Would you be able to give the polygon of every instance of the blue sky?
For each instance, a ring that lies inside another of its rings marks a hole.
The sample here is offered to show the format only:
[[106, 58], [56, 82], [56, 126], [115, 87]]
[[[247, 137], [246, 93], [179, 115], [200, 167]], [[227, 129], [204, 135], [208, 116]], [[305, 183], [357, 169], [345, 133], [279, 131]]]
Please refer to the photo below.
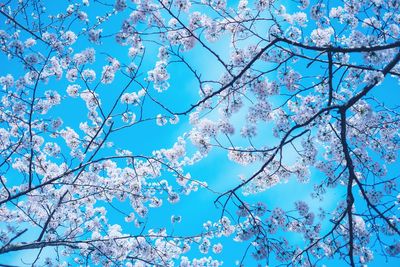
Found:
[[[174, 232], [188, 235], [198, 233], [202, 228], [202, 224], [208, 220], [217, 221], [221, 214], [221, 209], [216, 208], [213, 202], [218, 196], [208, 191], [203, 189], [188, 196], [184, 196], [180, 202], [174, 205], [167, 202], [160, 208], [150, 210], [147, 223], [148, 228], [157, 227], [166, 227]], [[154, 150], [170, 147], [176, 142], [177, 138], [190, 130], [188, 117], [181, 117], [178, 125], [157, 126], [153, 120], [120, 132], [113, 136], [115, 146], [130, 150], [137, 154], [149, 155]], [[249, 176], [256, 170], [257, 164], [244, 168], [229, 161], [225, 152], [214, 149], [209, 156], [196, 165], [188, 168], [193, 178], [206, 181], [212, 189], [221, 192], [225, 191], [240, 183], [239, 175]], [[198, 86], [192, 75], [179, 64], [169, 66], [171, 88], [161, 94], [151, 90], [152, 95], [157, 97], [163, 104], [177, 111], [182, 111], [198, 100]], [[313, 184], [299, 185], [294, 179], [290, 179], [288, 183], [278, 185], [260, 194], [244, 197], [247, 201], [264, 201], [269, 208], [278, 206], [289, 209], [293, 208], [293, 202], [300, 199], [312, 201], [309, 192]], [[50, 112], [48, 116], [63, 117], [64, 125], [76, 128], [87, 112], [83, 101], [79, 99], [73, 99], [67, 98], [63, 104]], [[198, 45], [193, 50], [186, 54], [186, 58], [202, 73], [203, 77], [214, 79], [218, 78], [222, 69], [205, 49]], [[105, 39], [101, 45], [94, 45], [84, 41], [79, 41], [74, 47], [75, 51], [80, 51], [89, 46], [94, 46], [97, 51], [95, 67], [99, 74], [106, 58], [100, 52], [106, 52], [124, 62], [128, 62], [127, 55], [128, 46], [115, 48], [114, 40]], [[224, 261], [224, 266], [234, 266], [235, 261], [239, 260], [247, 245], [225, 238], [214, 242], [221, 242], [224, 246], [223, 252], [218, 255], [211, 255], [215, 258]], [[112, 101], [119, 93], [118, 86], [126, 84], [127, 78], [118, 74], [113, 84], [100, 87], [99, 91], [106, 111], [112, 105]], [[397, 104], [399, 98], [398, 85], [389, 80], [374, 90], [373, 94], [386, 99], [388, 104]], [[36, 256], [35, 251], [25, 251], [7, 255], [0, 255], [0, 261], [12, 265], [21, 265], [21, 259], [28, 262]], [[149, 45], [146, 51], [147, 56], [143, 66], [143, 70], [150, 70], [155, 64], [158, 47]], [[60, 81], [51, 80], [47, 85], [41, 85], [41, 90], [54, 89], [65, 95], [65, 89], [69, 83], [64, 79]], [[110, 222], [120, 223], [127, 232], [135, 228], [124, 222], [123, 217], [118, 213], [108, 206], [108, 214]], [[338, 190], [328, 194], [321, 206], [333, 208], [342, 197], [342, 192]], [[16, 76], [22, 73], [19, 63], [14, 60], [2, 67], [0, 75], [11, 73]], [[127, 13], [121, 13], [108, 22], [104, 28], [104, 33], [113, 32], [120, 27], [120, 19]], [[230, 56], [227, 47], [228, 38], [212, 46], [225, 60]], [[274, 140], [269, 126], [265, 124], [260, 127], [259, 141], [268, 140]], [[400, 261], [393, 259], [387, 264], [383, 258], [376, 255], [376, 260], [367, 266], [394, 266], [399, 265]], [[68, 4], [47, 0], [45, 5], [50, 12]], [[153, 103], [147, 106], [148, 114], [156, 115], [163, 111]], [[169, 224], [171, 215], [179, 215], [183, 217], [182, 222], [173, 226]], [[204, 256], [193, 246], [192, 250], [186, 255], [191, 258]], [[89, 7], [87, 11], [91, 17], [106, 11], [101, 9], [93, 9]], [[343, 266], [343, 262], [338, 260], [325, 263], [328, 266]], [[249, 256], [245, 262], [247, 266], [257, 266], [255, 262]], [[235, 119], [239, 122], [243, 120], [245, 113], [239, 113]], [[133, 86], [129, 92], [141, 90], [138, 86]], [[291, 161], [291, 151], [286, 151], [286, 156]], [[312, 180], [318, 177], [319, 173], [313, 172]], [[49, 250], [45, 250], [49, 257], [55, 255]], [[1, 55], [0, 62], [6, 62], [5, 58]], [[319, 203], [315, 203], [314, 209], [318, 209]], [[273, 73], [270, 78], [276, 78]], [[30, 235], [34, 238], [34, 231]]]

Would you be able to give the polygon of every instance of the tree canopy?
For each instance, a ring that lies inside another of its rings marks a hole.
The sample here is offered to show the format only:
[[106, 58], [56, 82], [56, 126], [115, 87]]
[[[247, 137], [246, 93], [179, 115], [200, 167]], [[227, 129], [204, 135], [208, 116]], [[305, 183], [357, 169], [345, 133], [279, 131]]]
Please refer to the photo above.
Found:
[[399, 170], [398, 156], [400, 145], [400, 0], [257, 0], [253, 1], [201, 0], [59, 0], [6, 0], [0, 3], [0, 266], [191, 266], [393, 266], [400, 263]]

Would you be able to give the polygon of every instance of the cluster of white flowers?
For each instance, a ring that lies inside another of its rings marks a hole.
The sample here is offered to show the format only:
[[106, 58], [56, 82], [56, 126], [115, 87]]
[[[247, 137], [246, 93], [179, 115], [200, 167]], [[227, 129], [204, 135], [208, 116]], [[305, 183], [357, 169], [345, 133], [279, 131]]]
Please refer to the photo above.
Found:
[[113, 82], [115, 75], [115, 73], [119, 70], [120, 66], [120, 65], [119, 61], [114, 58], [109, 58], [109, 65], [103, 66], [103, 68], [101, 78], [101, 82], [105, 84], [109, 84]]
[[257, 158], [255, 155], [255, 153], [252, 153], [250, 149], [248, 153], [244, 148], [242, 151], [242, 149], [238, 147], [236, 148], [231, 148], [228, 153], [228, 158], [233, 161], [242, 165], [245, 166], [254, 162], [258, 159]]
[[179, 141], [175, 143], [171, 149], [163, 149], [159, 151], [168, 159], [168, 161], [172, 163], [177, 162], [178, 159], [184, 156], [185, 156], [186, 152], [186, 147], [185, 149], [186, 143], [183, 138], [179, 138], [178, 140]]
[[68, 85], [66, 91], [69, 96], [74, 97], [78, 97], [79, 95], [79, 91], [81, 87], [79, 85], [75, 84], [71, 85]]
[[89, 41], [93, 43], [98, 44], [100, 41], [102, 30], [103, 29], [91, 29], [88, 34], [89, 40]]
[[12, 75], [10, 74], [5, 75], [7, 76], [1, 76], [0, 79], [0, 86], [2, 86], [2, 89], [5, 90], [9, 89], [14, 86], [14, 79]]
[[80, 97], [84, 100], [88, 109], [91, 110], [91, 111], [96, 109], [101, 103], [99, 97], [98, 99], [98, 94], [88, 90], [85, 90], [80, 93]]
[[86, 82], [90, 83], [94, 81], [96, 78], [96, 72], [92, 69], [87, 68], [82, 71], [82, 79]]
[[334, 31], [332, 27], [327, 27], [329, 28], [321, 29], [323, 28], [314, 29], [311, 33], [311, 40], [318, 46], [324, 47], [325, 46], [329, 45], [331, 42], [332, 35], [334, 34]]
[[191, 6], [191, 2], [188, 0], [176, 0], [175, 2], [174, 0], [174, 5], [179, 9], [185, 12], [189, 12], [189, 10]]
[[87, 63], [93, 63], [95, 60], [95, 49], [91, 48], [88, 48], [86, 49], [80, 53], [76, 53], [73, 58], [74, 63], [79, 66]]
[[32, 46], [36, 45], [36, 40], [32, 38], [28, 38], [24, 43], [24, 46], [27, 48], [34, 47]]
[[154, 88], [159, 92], [161, 92], [168, 89], [169, 85], [168, 81], [170, 77], [170, 76], [166, 69], [167, 63], [163, 61], [157, 61], [154, 69], [148, 72], [148, 80], [153, 82], [154, 84]]
[[68, 147], [72, 149], [77, 149], [79, 145], [81, 142], [79, 138], [79, 136], [72, 128], [68, 127], [66, 127], [66, 129], [60, 131], [60, 134], [64, 139]]
[[294, 91], [298, 89], [299, 84], [298, 84], [300, 80], [302, 77], [300, 73], [292, 69], [293, 68], [288, 67], [288, 68], [282, 71], [280, 79], [281, 81], [289, 91]]
[[274, 186], [279, 183], [279, 182], [285, 178], [284, 175], [280, 176], [277, 175], [279, 174], [273, 174], [268, 171], [263, 171], [255, 177], [251, 183], [242, 190], [244, 190], [243, 194], [247, 195], [262, 192]]
[[65, 45], [71, 45], [75, 43], [77, 39], [77, 35], [72, 31], [68, 31], [62, 34], [62, 38], [64, 39]]
[[190, 266], [196, 267], [207, 266], [218, 267], [223, 265], [223, 262], [221, 261], [215, 260], [210, 257], [206, 257], [200, 258], [199, 259], [195, 258], [194, 259], [190, 261], [188, 257], [184, 256], [182, 256], [180, 260], [179, 266], [182, 267], [192, 267]]

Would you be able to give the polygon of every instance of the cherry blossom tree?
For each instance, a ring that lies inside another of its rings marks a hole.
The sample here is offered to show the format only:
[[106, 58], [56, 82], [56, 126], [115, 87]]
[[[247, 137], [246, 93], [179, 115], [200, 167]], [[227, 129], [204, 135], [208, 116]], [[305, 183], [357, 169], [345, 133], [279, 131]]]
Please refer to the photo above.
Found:
[[[398, 105], [400, 68], [400, 0], [289, 1], [259, 0], [252, 1], [200, 0], [94, 0], [72, 1], [9, 0], [0, 3], [0, 88], [0, 257], [15, 252], [36, 252], [29, 265], [61, 266], [90, 265], [114, 266], [220, 266], [224, 261], [218, 256], [227, 240], [246, 244], [247, 249], [237, 252], [240, 266], [318, 266], [331, 262], [340, 262], [340, 266], [364, 266], [378, 258], [397, 260], [400, 256], [399, 179], [397, 158], [400, 145], [400, 109]], [[166, 225], [180, 222], [182, 218], [177, 215], [151, 229], [145, 224], [151, 209], [181, 201], [190, 201], [190, 193], [213, 192], [215, 208], [221, 216], [197, 223], [203, 228], [196, 235], [180, 235], [168, 230]], [[221, 192], [208, 185], [212, 178], [198, 173], [194, 176], [187, 170], [220, 151], [244, 172], [239, 182], [230, 176], [235, 185]], [[131, 145], [140, 146], [141, 141], [120, 137], [139, 132], [156, 131], [162, 135], [164, 127], [179, 128], [184, 120], [186, 129], [177, 136], [172, 146], [162, 146], [148, 154], [136, 153]], [[287, 204], [286, 188], [293, 183], [308, 190], [309, 199], [299, 198]], [[110, 208], [118, 211], [130, 228], [112, 223]], [[280, 199], [271, 204], [263, 200], [274, 188], [279, 188]], [[177, 77], [181, 71], [192, 86], [184, 87]], [[189, 252], [199, 249], [201, 257], [189, 257]], [[204, 57], [203, 66], [192, 58]], [[49, 248], [56, 253], [46, 255]]]

